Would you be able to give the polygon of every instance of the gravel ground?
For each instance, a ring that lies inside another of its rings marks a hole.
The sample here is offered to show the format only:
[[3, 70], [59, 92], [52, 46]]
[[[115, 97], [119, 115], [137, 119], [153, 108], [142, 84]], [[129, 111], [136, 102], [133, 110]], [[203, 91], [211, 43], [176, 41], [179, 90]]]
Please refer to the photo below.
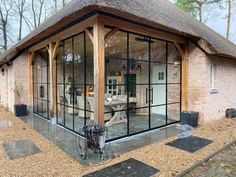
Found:
[[227, 148], [212, 158], [205, 162], [203, 164], [196, 168], [186, 175], [183, 177], [207, 177], [205, 176], [212, 177], [210, 176], [219, 177], [225, 177], [223, 176], [231, 177], [235, 177], [236, 175], [236, 143], [232, 144], [234, 145], [231, 145]]
[[[213, 143], [201, 150], [193, 154], [174, 148], [165, 145], [164, 144], [177, 138], [175, 137], [170, 138], [163, 141], [148, 145], [121, 155], [121, 156], [114, 159], [106, 161], [101, 164], [89, 166], [83, 166], [74, 160], [52, 143], [46, 139], [21, 120], [17, 118], [10, 113], [1, 108], [0, 109], [0, 121], [7, 118], [13, 122], [15, 126], [8, 128], [0, 128], [0, 176], [28, 177], [55, 177], [71, 177], [80, 176], [111, 165], [130, 158], [134, 158], [161, 170], [156, 176], [161, 176], [166, 177], [171, 176], [175, 176], [210, 154], [236, 139], [236, 119], [222, 119], [195, 129], [193, 133], [194, 135], [210, 139], [214, 141]], [[42, 151], [39, 153], [25, 158], [21, 158], [13, 160], [9, 160], [6, 153], [3, 148], [2, 144], [14, 140], [18, 140], [21, 139], [29, 139]]]

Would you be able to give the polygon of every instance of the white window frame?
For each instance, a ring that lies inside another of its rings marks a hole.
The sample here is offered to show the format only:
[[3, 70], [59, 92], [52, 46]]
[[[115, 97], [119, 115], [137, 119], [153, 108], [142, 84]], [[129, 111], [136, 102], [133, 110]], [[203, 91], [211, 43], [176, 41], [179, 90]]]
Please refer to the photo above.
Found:
[[216, 64], [212, 64], [210, 70], [210, 88], [209, 93], [212, 94], [216, 94], [220, 91], [215, 87], [216, 73], [217, 65]]
[[212, 64], [214, 65], [211, 65], [211, 88], [215, 88], [215, 74], [216, 68], [216, 64]]

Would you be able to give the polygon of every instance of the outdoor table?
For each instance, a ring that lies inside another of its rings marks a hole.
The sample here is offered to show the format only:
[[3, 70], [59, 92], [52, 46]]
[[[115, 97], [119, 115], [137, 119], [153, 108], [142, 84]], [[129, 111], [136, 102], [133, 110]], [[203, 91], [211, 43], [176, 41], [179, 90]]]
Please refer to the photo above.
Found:
[[127, 103], [126, 101], [118, 100], [114, 100], [112, 101], [108, 101], [110, 102], [106, 101], [104, 104], [104, 105], [111, 108], [115, 113], [114, 115], [111, 119], [111, 120], [106, 123], [107, 126], [111, 126], [111, 125], [120, 123], [127, 122], [125, 111], [121, 111], [119, 110], [124, 110], [125, 107]]

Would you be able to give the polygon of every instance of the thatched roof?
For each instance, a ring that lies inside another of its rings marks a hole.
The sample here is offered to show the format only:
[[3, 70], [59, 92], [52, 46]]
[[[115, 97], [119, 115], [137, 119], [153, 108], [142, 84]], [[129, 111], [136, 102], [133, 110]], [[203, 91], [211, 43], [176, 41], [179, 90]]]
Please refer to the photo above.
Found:
[[96, 10], [104, 12], [124, 18], [139, 22], [141, 21], [147, 25], [157, 27], [161, 29], [166, 29], [171, 32], [185, 36], [189, 36], [198, 38], [203, 40], [206, 47], [207, 45], [211, 50], [211, 54], [227, 56], [236, 59], [236, 46], [220, 35], [181, 10], [167, 0], [72, 0], [67, 5], [51, 17], [45, 22], [10, 49], [5, 54], [0, 57], [0, 64], [13, 58], [24, 50], [33, 45], [38, 41], [42, 40], [49, 36], [54, 34], [65, 25], [92, 11]]

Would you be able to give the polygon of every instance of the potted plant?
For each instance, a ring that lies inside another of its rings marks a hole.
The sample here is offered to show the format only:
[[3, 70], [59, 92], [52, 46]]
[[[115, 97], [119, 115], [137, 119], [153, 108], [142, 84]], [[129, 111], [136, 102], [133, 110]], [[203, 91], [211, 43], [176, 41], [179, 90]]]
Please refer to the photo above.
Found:
[[27, 114], [27, 105], [23, 104], [21, 104], [21, 95], [23, 91], [23, 86], [20, 84], [19, 84], [15, 81], [13, 89], [13, 91], [15, 95], [18, 99], [18, 103], [16, 104], [14, 104], [14, 110], [15, 114], [17, 117], [22, 116], [28, 115]]
[[[189, 125], [193, 127], [197, 127], [198, 125], [199, 116], [199, 112], [193, 111], [183, 111], [180, 113], [181, 123], [181, 124], [185, 124]], [[197, 95], [197, 90], [195, 86], [191, 86], [193, 87], [188, 91], [190, 91], [189, 94], [189, 99], [191, 102], [192, 103], [196, 100], [198, 93]]]

